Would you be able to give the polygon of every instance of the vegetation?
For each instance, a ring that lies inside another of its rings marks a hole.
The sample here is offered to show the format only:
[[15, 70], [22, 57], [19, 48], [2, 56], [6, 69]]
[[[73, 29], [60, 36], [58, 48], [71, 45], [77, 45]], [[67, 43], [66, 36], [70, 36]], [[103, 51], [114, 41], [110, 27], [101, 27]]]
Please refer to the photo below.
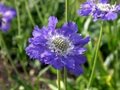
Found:
[[[57, 27], [60, 27], [65, 21], [65, 0], [3, 0], [0, 2], [4, 2], [5, 5], [10, 6], [15, 8], [17, 12], [17, 17], [12, 21], [11, 28], [8, 32], [4, 32], [0, 31], [0, 90], [56, 90], [58, 89], [57, 84], [57, 76], [56, 78], [57, 73], [56, 69], [52, 68], [51, 66], [45, 65], [41, 63], [37, 60], [33, 60], [28, 57], [25, 52], [25, 49], [28, 44], [28, 38], [32, 36], [32, 32], [35, 25], [37, 25], [40, 27], [47, 25], [48, 19], [48, 17], [53, 15], [57, 17], [59, 20]], [[79, 8], [80, 4], [84, 2], [83, 0], [69, 0], [68, 13], [68, 21], [73, 21], [77, 23], [79, 30], [78, 34], [79, 33], [83, 35], [83, 37], [86, 36], [90, 36], [91, 40], [87, 46], [87, 51], [85, 54], [87, 58], [87, 61], [83, 67], [84, 68], [84, 72], [81, 76], [76, 76], [70, 73], [68, 73], [67, 78], [67, 86], [68, 90], [120, 90], [120, 54], [119, 56], [120, 50], [120, 15], [117, 20], [113, 21], [105, 21], [103, 25], [103, 34], [98, 54], [95, 70], [90, 87], [90, 89], [87, 89], [88, 84], [93, 65], [96, 47], [98, 41], [100, 28], [101, 26], [100, 21], [94, 22], [91, 17], [83, 17], [78, 16], [76, 12]], [[63, 76], [61, 72], [61, 86], [62, 90], [64, 90], [64, 87]], [[114, 1], [115, 0], [111, 0], [111, 3], [115, 3]], [[119, 3], [119, 0], [116, 2], [117, 3]]]

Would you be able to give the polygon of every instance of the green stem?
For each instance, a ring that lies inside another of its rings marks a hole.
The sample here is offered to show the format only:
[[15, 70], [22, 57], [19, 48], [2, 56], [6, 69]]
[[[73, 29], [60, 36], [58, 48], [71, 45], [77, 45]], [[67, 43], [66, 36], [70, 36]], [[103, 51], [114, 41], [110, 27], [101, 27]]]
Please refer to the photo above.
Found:
[[25, 2], [26, 9], [28, 14], [28, 16], [30, 19], [33, 26], [35, 26], [35, 23], [32, 17], [30, 10], [28, 6], [28, 0], [24, 0]]
[[91, 85], [94, 74], [97, 60], [98, 54], [98, 52], [100, 45], [102, 37], [103, 28], [102, 27], [102, 23], [101, 26], [100, 33], [98, 41], [96, 48], [95, 54], [94, 61], [91, 74], [90, 77], [87, 88], [89, 89], [90, 85]]
[[[37, 3], [36, 2], [34, 6], [38, 14], [38, 16], [41, 22], [42, 20], [43, 22], [43, 18], [40, 11]], [[34, 2], [34, 0], [31, 1]]]
[[67, 90], [67, 71], [65, 67], [64, 68], [64, 80], [65, 90]]
[[49, 66], [41, 70], [36, 78], [35, 83], [37, 88], [39, 88], [39, 82], [41, 78], [41, 77], [51, 66], [49, 64]]
[[68, 4], [69, 0], [66, 0], [65, 5], [65, 21], [68, 22], [68, 10], [69, 2]]
[[[67, 24], [68, 20], [68, 12], [69, 0], [66, 0], [65, 5], [65, 21]], [[65, 67], [64, 68], [64, 80], [65, 90], [67, 90], [67, 71]]]
[[[119, 61], [119, 57], [118, 53], [119, 53], [117, 49], [116, 51], [116, 55], [115, 58], [116, 56], [115, 63], [115, 70], [114, 68], [115, 74], [114, 73], [115, 78], [115, 82], [117, 82], [119, 78], [119, 74], [118, 71], [119, 73], [119, 68], [120, 64]], [[117, 86], [118, 85], [114, 86], [117, 87]]]
[[[18, 29], [18, 36], [22, 35], [21, 34], [21, 30], [20, 17], [18, 5], [16, 0], [15, 0], [15, 4], [17, 13], [17, 17]], [[25, 68], [25, 66], [21, 60], [20, 59], [20, 63], [28, 79], [29, 76]], [[23, 52], [21, 50], [21, 46], [18, 42], [18, 45], [20, 53]]]
[[60, 70], [57, 70], [57, 78], [58, 86], [58, 90], [61, 90], [60, 83], [60, 78], [61, 74], [60, 76]]
[[15, 5], [17, 14], [17, 18], [18, 28], [18, 35], [20, 35], [21, 31], [21, 26], [20, 21], [20, 17], [18, 5], [16, 0], [15, 1]]

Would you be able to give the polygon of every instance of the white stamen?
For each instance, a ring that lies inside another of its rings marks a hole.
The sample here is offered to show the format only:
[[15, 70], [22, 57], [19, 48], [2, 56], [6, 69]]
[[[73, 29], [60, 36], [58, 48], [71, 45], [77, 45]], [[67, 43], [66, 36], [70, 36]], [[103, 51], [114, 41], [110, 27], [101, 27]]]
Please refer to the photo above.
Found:
[[104, 12], [111, 11], [115, 11], [115, 6], [117, 5], [112, 5], [108, 4], [98, 3], [97, 5], [98, 9], [102, 10], [100, 11], [106, 11]]
[[68, 38], [63, 36], [64, 35], [60, 35], [56, 34], [58, 35], [54, 35], [48, 39], [48, 42], [49, 50], [50, 48], [52, 52], [55, 52], [60, 55], [64, 56], [68, 54], [69, 52], [70, 54], [70, 52], [73, 48], [74, 47], [72, 43]]

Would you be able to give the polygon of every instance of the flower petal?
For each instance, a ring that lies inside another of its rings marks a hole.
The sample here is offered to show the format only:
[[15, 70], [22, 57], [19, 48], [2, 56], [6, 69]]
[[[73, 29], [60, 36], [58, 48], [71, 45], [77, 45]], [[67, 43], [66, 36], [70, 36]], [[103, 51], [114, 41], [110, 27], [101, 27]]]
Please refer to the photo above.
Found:
[[30, 44], [25, 50], [27, 54], [30, 58], [39, 59], [40, 60], [41, 59], [40, 55], [45, 51], [45, 47], [41, 46], [36, 46], [32, 44]]
[[38, 26], [35, 26], [33, 31], [32, 34], [34, 37], [40, 36], [41, 35], [41, 31]]
[[73, 73], [77, 76], [83, 73], [83, 70], [81, 66], [77, 64], [76, 66], [75, 64], [75, 68], [71, 69], [67, 68], [69, 71]]
[[54, 52], [53, 54], [50, 50], [46, 49], [47, 50], [43, 50], [45, 51], [40, 55], [42, 59], [40, 60], [46, 64], [51, 64], [55, 58], [54, 55], [55, 57]]
[[0, 28], [3, 32], [5, 32], [9, 30], [10, 28], [10, 23], [8, 22], [2, 22]]
[[89, 42], [90, 41], [90, 37], [89, 36], [83, 39], [79, 39], [81, 40], [76, 41], [75, 45], [78, 46], [82, 47], [83, 46]]
[[32, 34], [33, 36], [34, 37], [46, 35], [49, 33], [48, 29], [46, 27], [42, 27], [41, 29], [37, 26], [35, 26]]
[[54, 57], [53, 61], [51, 63], [52, 66], [57, 69], [62, 69], [64, 65], [62, 62], [62, 57]]
[[110, 20], [115, 20], [117, 17], [117, 13], [111, 12], [109, 12], [105, 15], [105, 19]]
[[16, 10], [12, 8], [10, 8], [7, 10], [6, 11], [3, 15], [4, 18], [7, 18], [8, 21], [11, 21], [16, 15]]
[[68, 57], [65, 58], [64, 56], [64, 61], [62, 61], [66, 67], [70, 68], [74, 68], [75, 66], [75, 60], [72, 58], [68, 56]]
[[77, 11], [78, 15], [84, 16], [88, 16], [92, 11], [93, 3], [91, 2], [86, 2], [81, 5], [79, 10]]
[[52, 16], [49, 17], [48, 27], [50, 30], [54, 30], [55, 29], [57, 22], [58, 24], [58, 19], [56, 17]]
[[119, 13], [120, 12], [120, 4], [116, 6], [116, 9]]
[[108, 3], [108, 0], [99, 0], [99, 3]]
[[81, 47], [83, 48], [79, 47], [75, 47], [73, 51], [72, 50], [72, 55], [80, 55], [84, 54], [84, 53], [86, 50], [86, 48]]
[[73, 55], [75, 56], [70, 56], [73, 60], [74, 58], [75, 64], [80, 64], [78, 65], [83, 64], [86, 62], [86, 57], [82, 55]]
[[70, 22], [66, 23], [62, 26], [63, 27], [58, 30], [57, 31], [57, 32], [66, 36], [70, 36], [72, 34], [77, 32], [78, 30], [78, 29], [77, 25], [73, 22]]
[[29, 43], [31, 43], [35, 45], [41, 45], [45, 46], [47, 41], [44, 36], [40, 36], [32, 38], [29, 39]]
[[82, 36], [80, 34], [74, 33], [73, 34], [72, 33], [70, 37], [69, 37], [73, 44], [79, 43], [77, 42], [82, 39]]

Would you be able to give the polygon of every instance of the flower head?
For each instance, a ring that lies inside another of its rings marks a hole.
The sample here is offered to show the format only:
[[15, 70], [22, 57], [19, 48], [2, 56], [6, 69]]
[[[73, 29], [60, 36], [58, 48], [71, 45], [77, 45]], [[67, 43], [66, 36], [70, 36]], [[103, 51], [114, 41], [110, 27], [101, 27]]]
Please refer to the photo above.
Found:
[[[91, 0], [89, 1], [88, 1], [82, 4], [79, 10], [78, 9], [78, 14], [84, 16], [92, 15], [94, 19], [94, 21], [99, 20], [97, 19], [106, 20], [115, 20], [117, 18], [117, 14], [120, 10], [120, 5], [115, 5], [117, 4], [112, 5], [108, 3], [108, 0], [99, 0], [99, 2], [95, 2], [95, 0]], [[86, 5], [89, 6], [86, 11]], [[89, 8], [90, 7], [92, 8]], [[85, 14], [86, 13], [88, 14]]]
[[38, 26], [35, 26], [33, 33], [33, 37], [29, 39], [29, 43], [30, 43], [28, 47], [26, 48], [26, 52], [29, 57], [30, 55], [30, 58], [37, 59], [41, 61], [43, 63], [51, 65], [55, 68], [58, 69], [63, 69], [61, 68], [65, 67], [70, 71], [77, 75], [81, 74], [82, 72], [82, 70], [81, 66], [86, 60], [85, 56], [83, 54], [86, 50], [83, 46], [89, 42], [89, 37], [84, 38], [83, 39], [81, 35], [77, 34], [78, 29], [76, 24], [73, 22], [69, 22], [64, 24], [61, 28], [57, 29], [55, 28], [58, 21], [56, 17], [52, 16], [48, 18], [50, 19], [49, 20], [48, 25], [47, 27], [38, 28]]
[[0, 30], [5, 31], [9, 30], [10, 26], [10, 23], [12, 19], [16, 16], [16, 10], [12, 8], [6, 6], [2, 4], [0, 4]]

